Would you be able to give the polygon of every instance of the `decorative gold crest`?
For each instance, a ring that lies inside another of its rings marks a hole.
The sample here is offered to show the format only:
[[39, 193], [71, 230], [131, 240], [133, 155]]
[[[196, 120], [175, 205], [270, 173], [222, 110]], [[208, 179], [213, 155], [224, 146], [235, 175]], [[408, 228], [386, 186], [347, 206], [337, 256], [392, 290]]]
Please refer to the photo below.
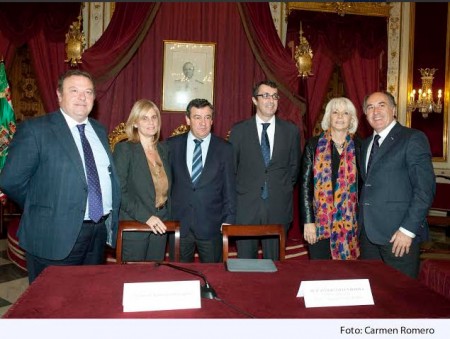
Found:
[[70, 62], [70, 67], [76, 67], [81, 62], [82, 54], [86, 46], [86, 39], [84, 34], [81, 30], [81, 21], [82, 17], [78, 15], [78, 21], [74, 21], [70, 26], [69, 31], [66, 35], [66, 41], [65, 39], [66, 46], [66, 50], [65, 48], [67, 58], [64, 62]]
[[308, 41], [303, 35], [302, 25], [300, 21], [299, 44], [295, 49], [295, 59], [297, 68], [299, 73], [298, 77], [306, 78], [311, 75], [314, 75], [311, 73], [312, 67], [312, 63], [313, 53]]

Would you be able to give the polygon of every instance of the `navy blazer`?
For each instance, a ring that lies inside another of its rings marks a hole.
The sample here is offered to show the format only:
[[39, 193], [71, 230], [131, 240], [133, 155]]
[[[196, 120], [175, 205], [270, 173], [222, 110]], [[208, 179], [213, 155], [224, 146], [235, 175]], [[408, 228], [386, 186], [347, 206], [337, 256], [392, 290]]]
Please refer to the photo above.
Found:
[[166, 139], [170, 149], [170, 159], [172, 171], [172, 212], [173, 218], [181, 221], [181, 228], [180, 232], [182, 237], [186, 236], [190, 229], [200, 239], [212, 239], [221, 235], [221, 223], [235, 223], [236, 205], [235, 177], [233, 169], [233, 150], [231, 145], [226, 141], [212, 134], [203, 170], [195, 187], [192, 183], [186, 161], [187, 133]]
[[[61, 260], [68, 256], [73, 247], [81, 229], [85, 214], [88, 189], [81, 156], [78, 150], [69, 128], [61, 112], [58, 111], [20, 123], [9, 148], [9, 155], [0, 176], [0, 186], [7, 196], [19, 204], [23, 211], [18, 232], [19, 245], [32, 255], [53, 260]], [[114, 247], [116, 240], [120, 199], [120, 190], [119, 183], [108, 142], [106, 130], [102, 125], [93, 119], [89, 120], [107, 152], [111, 166], [112, 197], [113, 209], [106, 223], [108, 231], [108, 243]]]
[[366, 139], [362, 145], [361, 164], [363, 184], [360, 199], [360, 214], [368, 239], [376, 244], [383, 245], [388, 244], [394, 233], [401, 227], [417, 235], [415, 241], [426, 240], [428, 232], [426, 221], [426, 217], [433, 201], [435, 192], [435, 177], [432, 162], [432, 157], [428, 140], [423, 132], [402, 126], [397, 122], [381, 145], [372, 162], [368, 174], [366, 168], [367, 151], [373, 136]]

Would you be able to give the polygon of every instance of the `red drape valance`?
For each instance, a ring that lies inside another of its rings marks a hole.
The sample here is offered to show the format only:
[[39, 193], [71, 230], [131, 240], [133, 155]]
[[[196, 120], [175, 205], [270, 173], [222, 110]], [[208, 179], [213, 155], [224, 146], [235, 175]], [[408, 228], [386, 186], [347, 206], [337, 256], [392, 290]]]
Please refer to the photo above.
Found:
[[32, 36], [42, 30], [47, 40], [52, 42], [64, 40], [70, 24], [75, 21], [80, 12], [81, 2], [72, 2], [68, 3], [64, 2], [36, 3], [14, 3], [10, 2], [8, 3], [0, 3], [0, 30], [4, 36], [16, 46], [20, 46], [29, 41]]

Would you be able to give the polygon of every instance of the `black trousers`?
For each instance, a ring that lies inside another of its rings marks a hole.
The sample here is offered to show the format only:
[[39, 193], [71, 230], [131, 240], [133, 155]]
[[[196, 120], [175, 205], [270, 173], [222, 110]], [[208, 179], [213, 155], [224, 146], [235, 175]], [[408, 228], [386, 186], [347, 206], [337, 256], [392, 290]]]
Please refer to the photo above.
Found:
[[200, 260], [200, 262], [205, 263], [217, 263], [222, 261], [222, 237], [220, 234], [218, 237], [210, 239], [200, 239], [190, 230], [186, 237], [180, 237], [180, 262], [194, 262], [195, 249], [197, 249]]
[[420, 245], [417, 241], [413, 241], [408, 254], [405, 254], [401, 257], [396, 257], [392, 252], [393, 245], [390, 243], [383, 245], [375, 244], [371, 242], [366, 233], [364, 227], [361, 227], [360, 240], [360, 246], [361, 252], [360, 259], [364, 259], [368, 260], [373, 259], [383, 260], [384, 263], [390, 266], [415, 279], [418, 277], [420, 265]]
[[[261, 241], [261, 245], [263, 254], [263, 258], [275, 260], [279, 260], [279, 236], [268, 236], [266, 237], [253, 238], [249, 237], [236, 237], [236, 241], [237, 251], [238, 258], [249, 259], [254, 259], [258, 258], [259, 241]], [[268, 224], [268, 212], [269, 214], [267, 203], [263, 200], [261, 200], [258, 213], [260, 217], [258, 224]], [[287, 235], [291, 223], [286, 223], [288, 224], [284, 224], [285, 235]]]
[[27, 252], [26, 255], [28, 275], [30, 284], [34, 281], [39, 274], [48, 266], [59, 266], [82, 265], [97, 265], [105, 263], [105, 248], [107, 233], [104, 221], [98, 223], [83, 223], [77, 239], [69, 255], [65, 258], [61, 260], [52, 260], [35, 256]]

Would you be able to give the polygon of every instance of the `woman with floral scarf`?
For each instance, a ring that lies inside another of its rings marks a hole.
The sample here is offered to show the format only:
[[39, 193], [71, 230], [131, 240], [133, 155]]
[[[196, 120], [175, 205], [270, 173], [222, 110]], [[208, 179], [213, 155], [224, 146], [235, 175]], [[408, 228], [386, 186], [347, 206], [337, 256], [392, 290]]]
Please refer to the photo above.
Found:
[[357, 230], [358, 176], [358, 167], [360, 148], [360, 140], [354, 136], [358, 126], [355, 106], [349, 99], [342, 97], [330, 100], [326, 107], [325, 112], [321, 125], [323, 133], [308, 140], [303, 154], [301, 167], [302, 177], [300, 192], [300, 201], [301, 221], [304, 226], [304, 237], [309, 245], [309, 254], [311, 259], [354, 260], [358, 258], [360, 253]]

